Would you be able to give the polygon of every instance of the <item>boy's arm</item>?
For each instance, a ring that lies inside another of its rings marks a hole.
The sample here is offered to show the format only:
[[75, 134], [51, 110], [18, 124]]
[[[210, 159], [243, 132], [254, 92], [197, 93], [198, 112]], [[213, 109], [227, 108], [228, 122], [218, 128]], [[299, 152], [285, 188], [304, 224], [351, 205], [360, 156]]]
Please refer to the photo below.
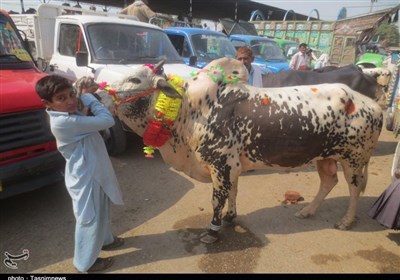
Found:
[[75, 120], [73, 125], [75, 134], [80, 134], [91, 133], [95, 131], [99, 131], [113, 126], [115, 122], [113, 117], [109, 110], [90, 93], [86, 93], [81, 95], [81, 100], [85, 107], [89, 108], [94, 116], [76, 116]]

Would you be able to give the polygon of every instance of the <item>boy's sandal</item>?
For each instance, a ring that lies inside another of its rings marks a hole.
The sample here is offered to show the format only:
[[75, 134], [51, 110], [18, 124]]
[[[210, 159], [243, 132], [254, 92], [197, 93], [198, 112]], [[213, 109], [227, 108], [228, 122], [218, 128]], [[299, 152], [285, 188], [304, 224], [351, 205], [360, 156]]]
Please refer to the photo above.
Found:
[[113, 250], [117, 248], [122, 246], [124, 244], [124, 240], [123, 238], [115, 237], [114, 236], [114, 240], [111, 244], [105, 245], [102, 247], [102, 250], [106, 251], [111, 250]]
[[114, 261], [112, 261], [114, 260], [110, 257], [106, 258], [97, 258], [94, 264], [89, 268], [87, 272], [97, 272], [105, 270], [110, 267], [111, 267]]

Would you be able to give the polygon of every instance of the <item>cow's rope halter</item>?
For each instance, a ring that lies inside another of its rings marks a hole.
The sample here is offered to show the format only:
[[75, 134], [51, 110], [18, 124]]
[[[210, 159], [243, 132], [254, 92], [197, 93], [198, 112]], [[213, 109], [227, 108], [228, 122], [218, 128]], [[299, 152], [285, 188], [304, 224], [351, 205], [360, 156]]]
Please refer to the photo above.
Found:
[[[177, 98], [172, 98], [167, 96], [161, 91], [154, 106], [157, 112], [150, 121], [143, 135], [143, 140], [145, 145], [144, 150], [145, 156], [149, 158], [153, 158], [154, 151], [166, 143], [170, 135], [176, 118], [179, 112], [182, 100]], [[122, 100], [117, 96], [117, 91], [111, 88], [106, 82], [100, 83], [99, 88], [107, 91], [115, 105], [115, 109], [117, 110], [119, 105], [129, 102], [152, 93], [158, 90], [157, 88], [153, 88], [128, 98]], [[177, 75], [168, 75], [167, 80], [170, 85], [181, 95], [183, 94], [184, 90], [183, 88], [184, 80]]]
[[[119, 105], [124, 104], [126, 103], [145, 96], [154, 92], [158, 90], [157, 88], [153, 88], [138, 94], [134, 96], [129, 97], [121, 100], [118, 96], [117, 93], [117, 91], [111, 88], [106, 82], [103, 82], [99, 84], [99, 89], [107, 91], [107, 93], [111, 96], [112, 100], [115, 105], [115, 109], [117, 110]], [[119, 92], [122, 93], [124, 92]]]

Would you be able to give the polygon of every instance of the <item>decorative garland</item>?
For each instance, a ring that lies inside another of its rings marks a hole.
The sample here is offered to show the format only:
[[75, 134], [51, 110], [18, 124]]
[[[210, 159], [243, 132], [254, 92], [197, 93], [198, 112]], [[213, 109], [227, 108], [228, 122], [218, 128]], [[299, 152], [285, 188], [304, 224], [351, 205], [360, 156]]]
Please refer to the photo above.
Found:
[[[155, 149], [160, 147], [165, 144], [169, 137], [171, 133], [174, 122], [178, 115], [182, 100], [181, 99], [173, 98], [167, 96], [162, 92], [160, 92], [154, 107], [158, 111], [154, 117], [149, 123], [144, 133], [143, 140], [145, 145], [144, 149], [145, 157], [152, 158], [154, 153]], [[184, 91], [183, 87], [184, 83], [183, 79], [177, 75], [168, 75], [167, 81], [181, 96]]]
[[[145, 145], [144, 149], [145, 157], [153, 159], [155, 150], [165, 144], [169, 137], [173, 128], [174, 122], [178, 115], [182, 100], [180, 99], [168, 97], [162, 92], [160, 92], [154, 107], [158, 111], [154, 117], [149, 123], [143, 135], [143, 140]], [[224, 75], [224, 71], [220, 65], [213, 66], [208, 70], [195, 71], [191, 73], [192, 78], [203, 72], [207, 72], [208, 76], [216, 83], [220, 81], [230, 84], [237, 83], [240, 79], [234, 75]], [[119, 105], [151, 93], [158, 89], [151, 89], [136, 96], [121, 100], [117, 97], [117, 92], [109, 86], [106, 82], [99, 83], [99, 88], [108, 92], [117, 109]], [[173, 74], [167, 76], [168, 83], [182, 96], [184, 92], [184, 81], [180, 76]], [[157, 71], [153, 65], [149, 64], [143, 65], [147, 67], [155, 74]]]
[[239, 79], [236, 75], [231, 74], [229, 75], [225, 75], [224, 73], [224, 69], [219, 65], [215, 65], [217, 66], [211, 66], [209, 70], [205, 69], [203, 69], [199, 71], [194, 71], [190, 74], [192, 78], [198, 75], [202, 72], [207, 72], [208, 75], [211, 79], [213, 81], [216, 83], [220, 81], [221, 81], [228, 84], [232, 84], [236, 83], [240, 80]]

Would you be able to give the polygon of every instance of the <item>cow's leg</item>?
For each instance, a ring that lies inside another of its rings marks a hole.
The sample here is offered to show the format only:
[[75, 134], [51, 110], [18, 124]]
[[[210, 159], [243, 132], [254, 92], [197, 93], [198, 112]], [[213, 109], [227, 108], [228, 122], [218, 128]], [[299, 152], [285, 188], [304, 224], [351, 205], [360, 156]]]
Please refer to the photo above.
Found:
[[349, 230], [356, 219], [356, 212], [358, 200], [360, 193], [364, 191], [366, 186], [367, 180], [368, 164], [363, 168], [359, 168], [357, 171], [345, 164], [342, 164], [344, 175], [349, 187], [350, 199], [348, 208], [345, 215], [340, 221], [336, 223], [334, 227], [341, 230]]
[[224, 218], [223, 217], [223, 221], [229, 224], [231, 224], [234, 218], [236, 218], [237, 214], [236, 207], [236, 201], [238, 189], [238, 182], [236, 179], [233, 183], [232, 181], [232, 186], [229, 193], [228, 198], [228, 206], [226, 214]]
[[229, 163], [222, 165], [223, 169], [220, 171], [211, 172], [211, 176], [213, 181], [213, 198], [212, 196], [213, 216], [209, 230], [205, 233], [201, 235], [200, 241], [208, 244], [216, 242], [218, 239], [218, 234], [222, 226], [222, 212], [225, 205], [226, 199], [229, 198], [229, 205], [228, 214], [235, 215], [236, 217], [236, 202], [237, 186], [238, 178], [240, 173], [240, 169], [236, 167], [234, 168]]
[[319, 176], [321, 181], [319, 190], [316, 196], [311, 203], [295, 214], [296, 217], [302, 218], [306, 218], [314, 215], [318, 208], [325, 198], [337, 183], [338, 182], [337, 171], [337, 162], [332, 159], [325, 159], [317, 161], [317, 168]]

